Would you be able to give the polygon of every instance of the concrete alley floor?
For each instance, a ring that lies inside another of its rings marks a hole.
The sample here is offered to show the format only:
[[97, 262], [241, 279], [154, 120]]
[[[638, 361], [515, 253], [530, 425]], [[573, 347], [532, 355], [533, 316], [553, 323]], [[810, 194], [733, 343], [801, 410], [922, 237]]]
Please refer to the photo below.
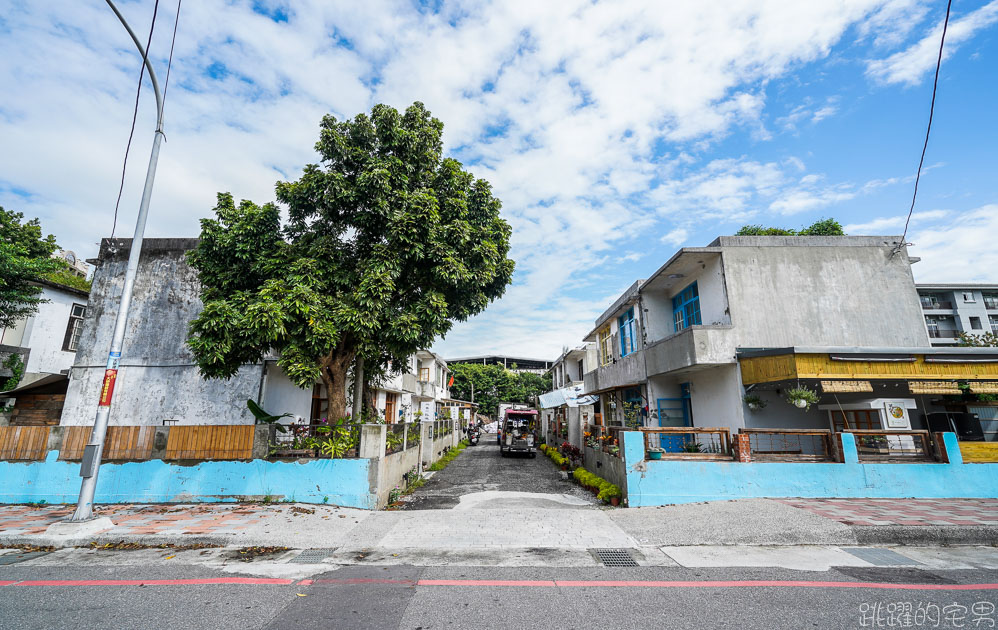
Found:
[[426, 484], [407, 499], [404, 510], [481, 509], [518, 509], [527, 508], [550, 509], [567, 509], [590, 508], [596, 506], [594, 497], [569, 480], [563, 480], [561, 473], [542, 452], [533, 458], [523, 455], [501, 457], [495, 434], [484, 434], [478, 446], [469, 447], [443, 470], [433, 474]]

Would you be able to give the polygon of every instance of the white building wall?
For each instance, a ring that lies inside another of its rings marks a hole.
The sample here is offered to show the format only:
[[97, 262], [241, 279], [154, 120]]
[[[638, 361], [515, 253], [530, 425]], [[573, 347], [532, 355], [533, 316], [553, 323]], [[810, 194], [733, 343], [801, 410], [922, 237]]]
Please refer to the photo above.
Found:
[[74, 304], [86, 306], [88, 297], [44, 285], [41, 296], [46, 302], [39, 304], [38, 311], [15, 326], [4, 330], [1, 343], [28, 348], [30, 352], [25, 369], [25, 377], [62, 373], [72, 367], [76, 351], [63, 351], [63, 345], [72, 310]]
[[[296, 386], [275, 362], [267, 362], [266, 381], [261, 407], [269, 413], [276, 415], [287, 413], [293, 414], [295, 421], [311, 421], [312, 395], [311, 389], [303, 389]], [[291, 421], [287, 418], [286, 423]]]

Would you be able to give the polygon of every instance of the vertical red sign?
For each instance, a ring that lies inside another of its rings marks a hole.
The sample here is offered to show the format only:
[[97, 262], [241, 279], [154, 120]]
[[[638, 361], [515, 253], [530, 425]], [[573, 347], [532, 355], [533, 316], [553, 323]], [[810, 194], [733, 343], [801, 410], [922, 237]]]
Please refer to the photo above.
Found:
[[117, 373], [117, 369], [106, 369], [99, 401], [99, 406], [110, 406]]

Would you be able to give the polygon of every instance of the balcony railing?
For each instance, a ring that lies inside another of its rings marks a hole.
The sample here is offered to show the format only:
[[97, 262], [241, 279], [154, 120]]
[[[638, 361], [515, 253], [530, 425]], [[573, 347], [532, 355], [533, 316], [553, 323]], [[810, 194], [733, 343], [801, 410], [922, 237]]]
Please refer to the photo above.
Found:
[[858, 456], [860, 462], [921, 461], [931, 461], [935, 459], [928, 432], [919, 430], [905, 431], [850, 430], [845, 432], [854, 434]]
[[755, 461], [830, 461], [834, 459], [832, 451], [832, 432], [827, 429], [753, 429], [741, 428], [739, 434], [749, 434], [751, 459]]
[[942, 310], [953, 309], [953, 303], [949, 301], [928, 302], [924, 301], [921, 303], [923, 310]]
[[942, 329], [928, 328], [928, 334], [930, 338], [957, 338], [959, 335], [959, 331], [955, 330], [946, 330]]
[[730, 434], [728, 428], [685, 427], [664, 427], [660, 428], [640, 428], [645, 438], [646, 459], [700, 459], [731, 460], [732, 454]]

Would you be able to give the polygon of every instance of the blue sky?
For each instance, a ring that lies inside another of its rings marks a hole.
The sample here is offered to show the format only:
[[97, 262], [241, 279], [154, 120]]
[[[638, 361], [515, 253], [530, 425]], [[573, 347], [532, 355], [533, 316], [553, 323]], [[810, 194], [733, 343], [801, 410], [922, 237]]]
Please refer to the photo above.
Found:
[[[381, 101], [400, 108], [420, 99], [445, 123], [445, 150], [493, 185], [514, 230], [512, 255], [519, 265], [513, 287], [483, 314], [456, 327], [434, 347], [446, 356], [492, 352], [554, 358], [564, 346], [577, 345], [598, 314], [635, 279], [647, 276], [681, 246], [702, 246], [748, 222], [797, 227], [831, 215], [857, 234], [901, 234], [924, 133], [944, 2], [873, 0], [788, 2], [731, 1], [665, 8], [661, 2], [392, 2], [233, 1], [184, 5], [167, 100], [165, 143], [153, 200], [148, 236], [194, 236], [219, 190], [260, 202], [272, 200], [275, 180], [296, 177], [315, 156], [313, 148], [321, 115], [352, 116]], [[131, 43], [103, 1], [68, 3], [0, 3], [0, 205], [38, 217], [63, 245], [89, 258], [110, 230], [139, 63]], [[998, 123], [998, 1], [955, 1], [932, 134], [909, 237], [918, 281], [998, 282]], [[117, 234], [131, 235], [154, 121], [153, 100], [144, 93]], [[163, 79], [175, 4], [163, 0], [151, 51]], [[153, 2], [121, 0], [120, 6], [138, 32], [146, 32]]]

